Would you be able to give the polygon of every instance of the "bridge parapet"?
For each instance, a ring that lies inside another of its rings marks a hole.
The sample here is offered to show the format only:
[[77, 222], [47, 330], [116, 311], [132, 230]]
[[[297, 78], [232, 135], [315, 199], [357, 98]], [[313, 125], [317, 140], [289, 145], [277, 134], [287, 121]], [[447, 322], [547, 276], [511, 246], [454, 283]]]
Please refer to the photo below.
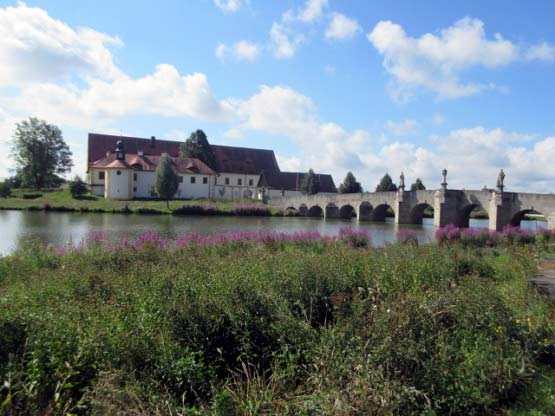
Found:
[[384, 221], [388, 210], [392, 209], [395, 215], [395, 224], [421, 224], [425, 207], [434, 208], [434, 225], [439, 227], [452, 224], [462, 227], [469, 227], [470, 212], [479, 207], [487, 212], [489, 217], [489, 229], [500, 230], [508, 224], [518, 225], [526, 213], [542, 213], [548, 221], [549, 227], [555, 227], [555, 195], [548, 194], [515, 193], [490, 190], [461, 190], [441, 189], [437, 190], [400, 191], [396, 192], [370, 192], [351, 194], [322, 194], [275, 198], [269, 201], [270, 205], [284, 209], [293, 208], [303, 215], [320, 216], [327, 218], [350, 218], [355, 216], [360, 220]]

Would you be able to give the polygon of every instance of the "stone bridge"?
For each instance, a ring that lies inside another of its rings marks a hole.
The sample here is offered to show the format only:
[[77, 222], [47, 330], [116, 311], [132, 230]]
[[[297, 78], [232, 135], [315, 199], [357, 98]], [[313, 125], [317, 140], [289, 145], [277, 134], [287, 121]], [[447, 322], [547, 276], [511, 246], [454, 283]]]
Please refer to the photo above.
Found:
[[425, 208], [430, 207], [434, 209], [434, 225], [440, 227], [451, 224], [461, 227], [468, 227], [471, 212], [477, 207], [487, 211], [489, 218], [489, 230], [500, 230], [509, 224], [517, 227], [526, 214], [541, 214], [547, 219], [549, 228], [555, 228], [555, 195], [549, 194], [518, 193], [489, 190], [474, 191], [468, 190], [453, 190], [443, 188], [439, 190], [428, 190], [408, 191], [347, 194], [322, 194], [274, 198], [268, 203], [278, 208], [294, 210], [305, 216], [328, 218], [340, 218], [351, 219], [356, 217], [360, 221], [384, 221], [389, 210], [393, 211], [396, 224], [422, 224]]

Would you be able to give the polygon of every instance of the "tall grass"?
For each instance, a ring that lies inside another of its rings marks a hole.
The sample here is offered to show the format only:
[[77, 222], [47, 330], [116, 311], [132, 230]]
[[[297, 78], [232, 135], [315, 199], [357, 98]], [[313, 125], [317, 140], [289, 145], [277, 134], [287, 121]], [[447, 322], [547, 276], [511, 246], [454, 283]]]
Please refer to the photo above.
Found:
[[428, 245], [401, 244], [372, 249], [367, 237], [345, 229], [337, 238], [319, 238], [315, 235], [256, 234], [205, 236], [189, 234], [180, 241], [165, 241], [152, 232], [136, 240], [113, 243], [106, 234], [91, 235], [86, 243], [61, 250], [50, 247], [31, 246], [0, 260], [0, 397], [1, 414], [203, 414], [222, 415], [246, 414], [337, 415], [370, 414], [487, 414], [509, 404], [534, 377], [540, 355], [547, 354], [555, 336], [550, 306], [528, 286], [526, 278], [534, 272], [535, 245], [518, 245], [489, 248], [467, 248], [458, 244]]

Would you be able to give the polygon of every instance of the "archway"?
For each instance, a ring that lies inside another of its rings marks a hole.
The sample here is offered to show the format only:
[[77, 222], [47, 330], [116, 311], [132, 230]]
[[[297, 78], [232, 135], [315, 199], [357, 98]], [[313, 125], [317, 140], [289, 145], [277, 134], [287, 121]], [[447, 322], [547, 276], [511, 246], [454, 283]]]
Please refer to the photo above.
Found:
[[316, 217], [321, 218], [323, 215], [323, 211], [321, 207], [317, 205], [315, 205], [310, 208], [307, 213], [307, 216], [312, 217]]
[[286, 216], [297, 216], [299, 214], [296, 208], [291, 206], [286, 208], [285, 213]]
[[330, 204], [326, 205], [325, 212], [325, 217], [328, 218], [338, 218], [339, 216], [339, 208], [333, 203], [328, 203]]
[[308, 212], [308, 208], [305, 204], [301, 204], [298, 211], [299, 211], [300, 215], [305, 216], [306, 216]]
[[387, 217], [395, 217], [395, 214], [392, 208], [392, 207], [387, 204], [380, 204], [374, 208], [372, 216], [372, 220], [375, 221], [381, 222], [385, 222]]
[[434, 214], [434, 209], [430, 204], [426, 203], [422, 203], [415, 206], [411, 211], [410, 216], [411, 220], [411, 224], [417, 224], [421, 225], [424, 218], [433, 218]]
[[[470, 219], [479, 220], [485, 220], [489, 219], [489, 215], [482, 205], [478, 204], [470, 204], [459, 210], [456, 226], [466, 228], [470, 227]], [[478, 224], [477, 227], [480, 228], [487, 228], [489, 224]]]
[[342, 206], [339, 211], [339, 214], [341, 218], [346, 219], [351, 219], [356, 216], [356, 212], [353, 206], [347, 204], [347, 205]]
[[359, 221], [370, 221], [372, 218], [372, 213], [373, 209], [370, 203], [368, 202], [362, 202], [359, 206], [358, 215]]
[[522, 228], [546, 228], [547, 224], [545, 215], [538, 211], [533, 209], [527, 209], [516, 212], [511, 218], [510, 225], [520, 227], [525, 225], [521, 222], [526, 221], [526, 227]]

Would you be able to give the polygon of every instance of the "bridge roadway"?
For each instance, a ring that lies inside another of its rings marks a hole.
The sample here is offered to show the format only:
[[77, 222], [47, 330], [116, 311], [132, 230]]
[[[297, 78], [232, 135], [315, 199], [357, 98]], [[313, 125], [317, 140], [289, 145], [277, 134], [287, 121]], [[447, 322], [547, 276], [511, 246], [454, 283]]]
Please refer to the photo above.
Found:
[[356, 218], [360, 221], [385, 221], [388, 208], [393, 210], [396, 224], [421, 224], [425, 209], [431, 206], [434, 210], [434, 225], [440, 227], [451, 224], [461, 227], [468, 227], [470, 214], [476, 207], [487, 211], [489, 218], [489, 230], [500, 230], [508, 224], [518, 226], [525, 215], [530, 213], [541, 214], [547, 219], [549, 228], [555, 228], [555, 195], [545, 194], [502, 192], [494, 190], [483, 190], [479, 191], [442, 189], [440, 190], [427, 190], [348, 194], [329, 194], [303, 195], [290, 197], [272, 198], [268, 203], [277, 208], [294, 210], [305, 216], [328, 218]]

